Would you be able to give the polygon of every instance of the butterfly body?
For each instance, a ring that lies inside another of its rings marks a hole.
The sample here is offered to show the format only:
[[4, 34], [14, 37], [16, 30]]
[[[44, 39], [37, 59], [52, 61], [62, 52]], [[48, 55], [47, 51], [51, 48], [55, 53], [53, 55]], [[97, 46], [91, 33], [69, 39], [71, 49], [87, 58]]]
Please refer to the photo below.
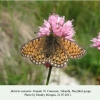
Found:
[[50, 36], [45, 36], [37, 38], [34, 39], [25, 44], [21, 47], [20, 52], [23, 56], [30, 58], [31, 61], [36, 64], [41, 64], [50, 63], [52, 66], [57, 67], [62, 67], [66, 65], [67, 65], [68, 59], [71, 58], [79, 58], [81, 57], [86, 53], [85, 50], [78, 45], [74, 42], [58, 36], [54, 36], [53, 34], [48, 35]]
[[45, 53], [45, 57], [48, 58], [49, 58], [51, 54], [52, 56], [55, 51], [54, 50], [54, 45], [56, 40], [55, 39], [51, 34], [50, 36], [48, 36], [46, 37], [44, 49]]

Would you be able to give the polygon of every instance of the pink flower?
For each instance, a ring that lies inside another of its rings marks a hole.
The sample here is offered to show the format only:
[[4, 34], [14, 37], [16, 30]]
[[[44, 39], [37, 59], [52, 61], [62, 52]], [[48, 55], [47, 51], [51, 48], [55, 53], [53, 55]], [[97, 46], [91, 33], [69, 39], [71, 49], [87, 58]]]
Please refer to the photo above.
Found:
[[48, 19], [49, 20], [44, 20], [44, 23], [42, 27], [40, 27], [40, 29], [38, 33], [39, 38], [40, 37], [43, 36], [47, 36], [52, 33], [56, 35], [57, 36], [64, 37], [65, 38], [73, 41], [72, 37], [73, 37], [75, 33], [74, 28], [72, 24], [73, 20], [69, 20], [65, 22], [65, 17], [63, 17], [65, 16], [61, 17], [58, 15], [56, 14], [52, 14], [54, 15], [50, 15]]
[[93, 47], [97, 47], [100, 51], [100, 31], [99, 34], [97, 38], [93, 38], [91, 41], [94, 43], [90, 46]]

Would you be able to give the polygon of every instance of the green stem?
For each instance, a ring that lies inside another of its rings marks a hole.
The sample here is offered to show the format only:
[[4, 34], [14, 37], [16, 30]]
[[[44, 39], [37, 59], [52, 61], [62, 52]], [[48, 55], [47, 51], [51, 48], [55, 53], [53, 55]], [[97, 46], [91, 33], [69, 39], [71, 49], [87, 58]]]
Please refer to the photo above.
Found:
[[51, 73], [52, 67], [50, 64], [48, 76], [47, 78], [46, 85], [48, 85]]

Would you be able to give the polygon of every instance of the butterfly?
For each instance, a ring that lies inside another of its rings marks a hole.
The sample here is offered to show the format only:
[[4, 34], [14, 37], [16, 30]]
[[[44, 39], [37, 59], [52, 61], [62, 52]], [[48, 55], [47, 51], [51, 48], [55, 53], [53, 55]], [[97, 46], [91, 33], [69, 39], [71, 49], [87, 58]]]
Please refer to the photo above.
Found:
[[55, 36], [52, 34], [48, 36], [39, 37], [32, 40], [31, 40], [25, 44], [20, 48], [20, 52], [22, 56], [27, 57], [34, 63], [37, 64], [43, 64], [48, 63], [53, 66], [56, 67], [61, 67], [66, 66], [69, 58], [73, 58], [75, 59], [83, 57], [85, 55], [86, 51], [81, 47], [73, 41], [63, 38], [64, 37]]

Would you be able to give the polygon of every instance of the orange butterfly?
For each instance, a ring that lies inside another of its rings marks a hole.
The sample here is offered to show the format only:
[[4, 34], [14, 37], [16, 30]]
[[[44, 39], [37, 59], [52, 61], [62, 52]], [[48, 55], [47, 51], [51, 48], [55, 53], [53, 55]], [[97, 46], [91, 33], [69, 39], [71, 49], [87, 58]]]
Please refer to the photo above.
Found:
[[52, 66], [57, 67], [62, 67], [66, 65], [67, 65], [68, 59], [71, 58], [81, 58], [84, 54], [85, 56], [86, 51], [81, 47], [78, 45], [73, 41], [71, 41], [62, 37], [55, 36], [52, 34], [48, 36], [45, 36], [33, 39], [34, 40], [31, 40], [22, 46], [20, 50], [21, 55], [29, 58], [33, 63], [37, 64], [41, 64], [50, 63]]

